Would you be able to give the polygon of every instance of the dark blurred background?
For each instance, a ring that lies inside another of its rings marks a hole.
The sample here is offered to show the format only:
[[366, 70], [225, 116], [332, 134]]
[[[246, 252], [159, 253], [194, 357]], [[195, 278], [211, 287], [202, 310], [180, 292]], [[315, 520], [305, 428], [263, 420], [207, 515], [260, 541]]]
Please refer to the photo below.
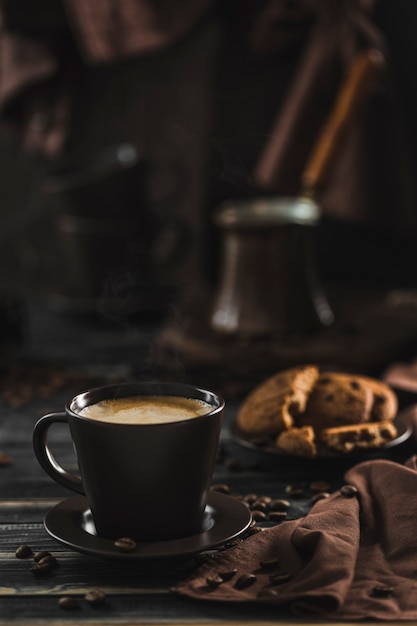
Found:
[[[67, 314], [150, 313], [165, 311], [185, 295], [203, 288], [217, 288], [222, 243], [211, 215], [224, 200], [298, 194], [305, 160], [336, 95], [342, 77], [356, 51], [370, 46], [383, 51], [385, 66], [344, 141], [317, 199], [324, 214], [315, 234], [319, 272], [324, 282], [416, 290], [416, 259], [417, 99], [415, 30], [417, 6], [413, 0], [344, 1], [294, 0], [170, 2], [69, 0], [1, 0], [0, 9], [2, 24], [0, 39], [0, 284], [25, 298], [38, 300], [51, 310]], [[254, 174], [269, 140], [277, 128], [288, 133], [288, 146], [281, 152], [275, 178], [262, 186]], [[315, 54], [318, 59], [310, 91], [311, 107], [302, 111], [294, 87]], [[280, 113], [291, 108], [291, 97], [301, 112], [288, 130]]]

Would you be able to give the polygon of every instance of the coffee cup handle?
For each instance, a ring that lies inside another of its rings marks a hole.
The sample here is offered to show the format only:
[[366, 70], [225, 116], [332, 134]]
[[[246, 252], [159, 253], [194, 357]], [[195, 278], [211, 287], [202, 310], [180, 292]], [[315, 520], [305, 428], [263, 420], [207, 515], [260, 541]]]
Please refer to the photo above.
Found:
[[67, 423], [68, 419], [65, 412], [57, 412], [48, 414], [42, 417], [36, 422], [33, 432], [33, 446], [36, 457], [40, 465], [44, 470], [48, 474], [58, 483], [71, 490], [83, 495], [85, 495], [82, 479], [66, 470], [57, 462], [48, 445], [48, 432], [51, 425], [55, 423]]

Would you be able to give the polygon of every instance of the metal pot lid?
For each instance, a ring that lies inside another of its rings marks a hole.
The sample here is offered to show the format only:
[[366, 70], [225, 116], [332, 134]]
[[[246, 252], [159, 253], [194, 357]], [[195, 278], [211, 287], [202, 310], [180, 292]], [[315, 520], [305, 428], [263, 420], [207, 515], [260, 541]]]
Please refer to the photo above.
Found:
[[224, 228], [264, 228], [292, 224], [314, 227], [320, 219], [321, 213], [318, 204], [308, 197], [259, 198], [224, 202], [213, 218], [217, 225]]

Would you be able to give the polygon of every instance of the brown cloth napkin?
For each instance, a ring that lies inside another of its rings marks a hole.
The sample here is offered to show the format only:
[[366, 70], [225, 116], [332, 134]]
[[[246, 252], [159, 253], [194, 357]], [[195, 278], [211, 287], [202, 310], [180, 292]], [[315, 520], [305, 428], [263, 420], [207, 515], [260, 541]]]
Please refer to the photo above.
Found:
[[[339, 490], [326, 499], [318, 501], [304, 518], [288, 521], [253, 535], [217, 555], [202, 566], [191, 578], [176, 585], [173, 591], [198, 599], [234, 602], [251, 602], [273, 605], [287, 605], [296, 613], [303, 616], [313, 615], [331, 619], [352, 620], [371, 618], [385, 620], [416, 620], [417, 614], [417, 457], [413, 457], [404, 465], [384, 460], [367, 461], [357, 465], [345, 474], [346, 483], [358, 490]], [[229, 571], [235, 568], [237, 572], [233, 578], [214, 587], [207, 584], [207, 578], [223, 571]], [[245, 574], [255, 574], [257, 580], [249, 586], [239, 590], [236, 581]], [[282, 572], [289, 573], [289, 580], [272, 585], [269, 576]], [[262, 568], [259, 562], [278, 558], [279, 566], [272, 570]]]

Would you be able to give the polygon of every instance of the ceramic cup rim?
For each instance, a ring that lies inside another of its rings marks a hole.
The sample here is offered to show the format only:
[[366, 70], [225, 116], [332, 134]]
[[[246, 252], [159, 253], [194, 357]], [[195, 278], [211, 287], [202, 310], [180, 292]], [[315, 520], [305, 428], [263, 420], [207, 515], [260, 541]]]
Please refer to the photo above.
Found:
[[208, 412], [193, 418], [191, 422], [206, 420], [223, 411], [226, 402], [221, 395], [204, 387], [186, 383], [145, 381], [143, 382], [135, 382], [117, 383], [93, 387], [87, 389], [77, 394], [65, 404], [65, 410], [71, 418], [94, 424], [98, 427], [137, 428], [145, 429], [166, 428], [190, 423], [190, 420], [181, 420], [151, 424], [137, 424], [113, 422], [108, 422], [96, 419], [92, 419], [77, 412], [76, 408], [80, 409], [103, 400], [137, 396], [177, 396], [182, 398], [199, 399], [209, 404], [213, 408]]

